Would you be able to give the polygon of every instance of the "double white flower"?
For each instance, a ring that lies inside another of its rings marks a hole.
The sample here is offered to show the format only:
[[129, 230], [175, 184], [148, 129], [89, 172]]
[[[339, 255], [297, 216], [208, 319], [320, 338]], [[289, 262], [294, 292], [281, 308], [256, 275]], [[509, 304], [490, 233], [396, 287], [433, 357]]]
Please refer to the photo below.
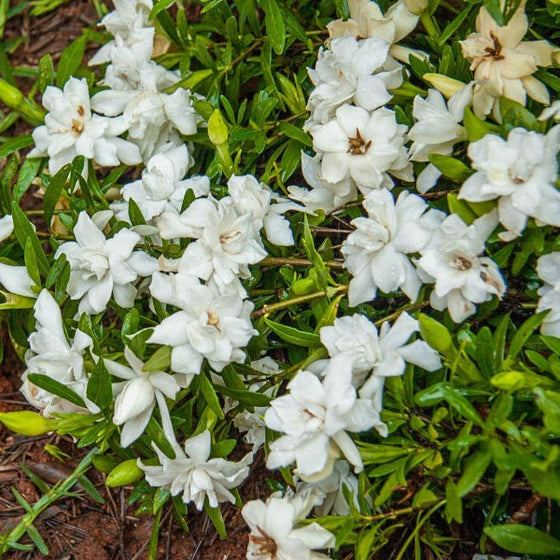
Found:
[[182, 493], [182, 499], [185, 504], [193, 502], [199, 511], [203, 509], [206, 500], [210, 508], [217, 508], [220, 502], [228, 501], [235, 504], [235, 497], [229, 490], [238, 486], [247, 478], [253, 454], [249, 453], [238, 463], [219, 458], [210, 459], [211, 451], [211, 433], [207, 430], [185, 441], [184, 452], [179, 446], [175, 447], [176, 459], [170, 459], [154, 445], [155, 450], [162, 466], [152, 466], [144, 465], [138, 458], [138, 466], [145, 472], [146, 480], [151, 486], [168, 489], [173, 496]]
[[226, 197], [218, 201], [210, 196], [195, 200], [181, 215], [171, 212], [165, 212], [155, 221], [163, 239], [192, 238], [197, 240], [189, 244], [182, 257], [186, 270], [201, 279], [206, 280], [212, 279], [223, 290], [237, 286], [238, 293], [244, 294], [238, 278], [248, 278], [250, 274], [248, 265], [256, 263], [266, 257], [267, 253], [263, 246], [258, 227], [263, 224], [256, 222], [252, 211], [239, 214], [233, 198]]
[[91, 338], [81, 330], [76, 330], [73, 340], [69, 342], [63, 326], [61, 311], [58, 304], [47, 290], [43, 290], [37, 299], [34, 309], [34, 314], [36, 321], [36, 331], [30, 334], [28, 339], [29, 349], [25, 357], [27, 368], [22, 375], [23, 384], [20, 390], [32, 405], [42, 410], [45, 416], [51, 417], [54, 413], [84, 411], [83, 409], [34, 385], [26, 378], [30, 373], [46, 375], [56, 381], [67, 386], [82, 398], [90, 412], [97, 413], [100, 409], [86, 397], [86, 391], [88, 377], [84, 370], [84, 353], [92, 344]]
[[303, 370], [298, 373], [288, 385], [289, 393], [272, 401], [265, 415], [265, 422], [268, 428], [285, 434], [270, 444], [270, 452], [267, 459], [267, 468], [274, 469], [296, 462], [297, 473], [303, 478], [326, 478], [331, 472], [336, 457], [343, 454], [359, 473], [364, 468], [358, 449], [347, 431], [360, 432], [369, 429], [379, 421], [379, 417], [370, 400], [357, 398], [356, 390], [352, 384], [352, 365], [346, 358], [338, 357], [331, 360], [324, 373], [323, 382], [311, 372]]
[[66, 290], [72, 300], [81, 299], [77, 312], [98, 313], [105, 311], [109, 299], [113, 296], [117, 304], [123, 307], [132, 308], [137, 291], [133, 283], [141, 276], [149, 276], [157, 267], [156, 260], [143, 251], [134, 251], [135, 246], [140, 242], [141, 238], [137, 233], [123, 228], [108, 240], [103, 233], [83, 210], [79, 216], [74, 229], [75, 242], [66, 242], [59, 247], [55, 255], [64, 254], [70, 263], [71, 271]]
[[486, 240], [497, 224], [497, 212], [494, 211], [477, 219], [468, 227], [457, 214], [452, 214], [445, 219], [429, 244], [421, 251], [422, 256], [416, 263], [419, 270], [426, 274], [425, 282], [436, 282], [430, 300], [432, 307], [439, 310], [447, 309], [454, 322], [460, 323], [475, 312], [475, 305], [488, 301], [495, 295], [499, 298], [503, 297], [506, 287], [498, 266], [490, 258], [481, 256], [484, 251]]
[[560, 192], [555, 185], [558, 178], [558, 167], [557, 158], [560, 147], [560, 125], [554, 127], [545, 135], [520, 128], [513, 129], [509, 134], [507, 140], [492, 134], [488, 134], [478, 141], [469, 145], [468, 154], [472, 161], [472, 166], [477, 172], [467, 179], [460, 191], [459, 197], [474, 202], [480, 202], [498, 199], [498, 214], [500, 222], [506, 229], [500, 236], [504, 241], [510, 241], [522, 234], [529, 217], [535, 218], [539, 223], [560, 227]]
[[315, 522], [305, 525], [301, 524], [313, 507], [319, 504], [321, 500], [320, 496], [315, 492], [305, 491], [292, 496], [282, 497], [280, 492], [273, 493], [265, 503], [260, 500], [254, 500], [246, 503], [242, 510], [243, 517], [251, 530], [247, 553], [247, 560], [327, 560], [328, 556], [314, 551], [318, 549], [332, 548], [335, 543], [334, 535]]
[[394, 112], [383, 107], [370, 113], [364, 109], [346, 104], [339, 107], [336, 111], [336, 118], [323, 125], [316, 127], [312, 132], [314, 150], [321, 155], [321, 173], [324, 180], [333, 183], [343, 181], [346, 177], [351, 177], [363, 193], [384, 187], [391, 188], [393, 183], [388, 173], [403, 180], [413, 181], [412, 167], [409, 162], [404, 144], [404, 134], [407, 126], [397, 124]]
[[129, 127], [123, 118], [108, 118], [91, 114], [89, 90], [86, 80], [71, 77], [64, 86], [63, 90], [53, 86], [47, 87], [43, 96], [42, 103], [49, 112], [45, 117], [45, 124], [33, 130], [33, 139], [36, 146], [27, 157], [49, 157], [48, 164], [50, 173], [54, 174], [66, 164], [70, 163], [77, 156], [82, 156], [102, 166], [116, 166], [122, 163], [129, 165], [137, 164], [142, 161], [138, 147], [132, 143], [119, 137]]
[[171, 369], [175, 372], [185, 374], [187, 385], [193, 376], [199, 374], [205, 357], [213, 369], [220, 372], [230, 362], [243, 362], [245, 354], [241, 348], [247, 345], [252, 336], [258, 332], [253, 329], [250, 319], [253, 304], [243, 299], [236, 293], [223, 294], [214, 284], [202, 285], [196, 277], [180, 273], [168, 276], [157, 272], [153, 276], [151, 290], [152, 296], [164, 303], [169, 303], [182, 309], [164, 319], [156, 328], [147, 342], [172, 346], [171, 361]]
[[317, 124], [325, 124], [334, 117], [335, 110], [344, 103], [353, 101], [356, 105], [368, 110], [376, 109], [387, 103], [392, 96], [386, 89], [398, 87], [402, 82], [402, 74], [400, 70], [389, 72], [380, 71], [388, 56], [389, 44], [382, 39], [374, 37], [359, 41], [353, 37], [340, 37], [332, 40], [328, 49], [320, 51], [315, 68], [308, 71], [315, 88], [310, 95], [307, 107], [311, 114], [306, 126], [312, 130]]
[[345, 258], [344, 265], [352, 275], [348, 293], [350, 306], [354, 306], [374, 299], [378, 288], [387, 294], [400, 288], [412, 301], [416, 300], [422, 282], [408, 256], [418, 252], [427, 245], [443, 217], [441, 212], [429, 208], [421, 198], [405, 191], [400, 194], [396, 203], [388, 189], [369, 192], [362, 204], [370, 216], [357, 218], [350, 223], [357, 228], [344, 242], [341, 250]]

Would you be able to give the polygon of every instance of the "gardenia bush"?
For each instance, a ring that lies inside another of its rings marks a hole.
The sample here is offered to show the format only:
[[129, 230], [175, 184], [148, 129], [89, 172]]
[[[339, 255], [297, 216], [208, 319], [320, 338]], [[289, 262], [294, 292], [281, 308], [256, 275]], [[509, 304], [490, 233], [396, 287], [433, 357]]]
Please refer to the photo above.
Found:
[[[35, 126], [32, 135], [6, 141], [0, 151], [7, 159], [1, 179], [2, 293], [6, 327], [26, 365], [21, 392], [38, 411], [0, 415], [9, 428], [29, 435], [55, 430], [94, 450], [90, 459], [112, 486], [134, 484], [129, 500], [158, 519], [167, 503], [182, 520], [188, 511], [205, 510], [223, 537], [222, 502], [238, 505], [250, 531], [247, 558], [255, 560], [336, 558], [350, 547], [356, 559], [453, 557], [462, 546], [458, 525], [467, 519], [478, 528], [476, 552], [487, 553], [491, 540], [508, 552], [560, 556], [560, 236], [558, 77], [550, 70], [560, 63], [560, 49], [549, 40], [560, 23], [558, 3], [475, 1], [468, 3], [354, 0], [330, 2], [251, 0], [202, 2], [202, 14], [189, 21], [181, 1], [117, 0], [100, 22], [102, 33], [88, 30], [65, 51], [55, 71], [48, 55], [41, 60], [37, 85], [43, 109], [4, 82], [0, 97]], [[269, 499], [242, 502], [238, 491], [260, 452], [271, 472]], [[40, 189], [49, 236], [44, 240], [19, 202], [32, 184]], [[102, 44], [86, 67], [80, 64], [88, 39]], [[520, 524], [516, 513], [530, 500], [540, 505]], [[12, 533], [0, 541], [2, 551], [19, 546]], [[247, 444], [236, 446], [238, 432]]]

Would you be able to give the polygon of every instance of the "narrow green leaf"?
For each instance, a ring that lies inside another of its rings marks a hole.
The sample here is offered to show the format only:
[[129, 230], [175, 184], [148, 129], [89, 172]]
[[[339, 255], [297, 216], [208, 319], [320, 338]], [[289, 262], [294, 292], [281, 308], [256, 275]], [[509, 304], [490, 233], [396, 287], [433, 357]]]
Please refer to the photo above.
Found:
[[31, 239], [27, 239], [24, 251], [24, 260], [26, 269], [29, 275], [35, 284], [35, 285], [39, 286], [41, 285], [41, 281], [37, 263], [37, 259], [36, 257]]
[[474, 5], [472, 4], [467, 7], [463, 9], [457, 17], [448, 24], [442, 32], [438, 41], [438, 44], [441, 46], [455, 33], [469, 14]]
[[27, 527], [26, 531], [29, 536], [39, 551], [44, 555], [48, 555], [49, 553], [48, 548], [45, 542], [34, 525], [30, 524]]
[[52, 178], [46, 190], [43, 201], [44, 214], [46, 223], [50, 226], [55, 209], [57, 203], [66, 184], [66, 182], [70, 174], [71, 165], [69, 164], [62, 167]]
[[199, 376], [197, 376], [199, 388], [206, 402], [212, 411], [217, 415], [219, 419], [224, 419], [224, 413], [216, 393], [212, 384], [209, 380], [202, 372]]
[[22, 165], [19, 172], [18, 178], [13, 188], [13, 200], [18, 203], [28, 189], [39, 172], [43, 164], [43, 158], [27, 158]]
[[477, 484], [485, 473], [490, 463], [492, 456], [490, 449], [485, 449], [487, 450], [475, 452], [466, 462], [463, 468], [463, 473], [456, 486], [456, 490], [459, 497], [463, 497], [475, 488]]
[[19, 136], [6, 141], [0, 147], [0, 158], [6, 157], [10, 155], [16, 151], [28, 147], [34, 143], [32, 136], [28, 133], [27, 135]]
[[91, 375], [88, 381], [86, 393], [88, 399], [89, 399], [96, 404], [102, 409], [107, 408], [111, 403], [113, 399], [112, 394], [112, 387], [110, 375], [105, 366], [102, 358], [101, 357], [95, 366]]
[[523, 323], [514, 336], [509, 347], [509, 351], [507, 357], [508, 361], [514, 360], [521, 351], [529, 338], [540, 326], [544, 320], [548, 312], [549, 311], [545, 311], [533, 315]]
[[556, 555], [560, 554], [560, 541], [546, 533], [530, 526], [518, 524], [508, 524], [489, 527], [484, 528], [484, 533], [505, 550], [522, 554], [539, 555]]
[[319, 335], [311, 332], [304, 331], [275, 322], [265, 318], [265, 322], [271, 329], [275, 333], [283, 340], [292, 344], [305, 347], [320, 346], [321, 344]]
[[168, 346], [163, 346], [158, 349], [148, 360], [144, 365], [142, 369], [146, 372], [150, 373], [164, 371], [170, 366], [171, 362], [171, 355], [172, 347]]
[[63, 52], [58, 63], [57, 74], [57, 85], [62, 88], [69, 78], [74, 75], [81, 64], [84, 54], [88, 35], [84, 34], [72, 42]]
[[215, 508], [210, 507], [206, 498], [204, 505], [204, 508], [215, 528], [221, 538], [225, 538], [227, 535], [225, 524], [219, 507]]
[[464, 182], [473, 172], [470, 168], [461, 161], [452, 157], [439, 154], [430, 154], [429, 156], [430, 162], [434, 165], [441, 171], [443, 175], [457, 182]]
[[285, 23], [279, 6], [276, 0], [260, 0], [260, 3], [265, 13], [265, 18], [266, 34], [275, 53], [279, 55], [283, 53], [286, 39], [286, 32]]
[[67, 386], [46, 375], [30, 373], [27, 378], [33, 384], [76, 405], [80, 407], [86, 408], [83, 399]]
[[12, 202], [12, 216], [14, 224], [14, 232], [19, 243], [24, 251], [28, 239], [30, 239], [37, 259], [37, 263], [40, 273], [45, 276], [48, 274], [49, 266], [47, 259], [43, 251], [42, 246], [34, 228], [27, 218], [23, 211], [16, 202]]

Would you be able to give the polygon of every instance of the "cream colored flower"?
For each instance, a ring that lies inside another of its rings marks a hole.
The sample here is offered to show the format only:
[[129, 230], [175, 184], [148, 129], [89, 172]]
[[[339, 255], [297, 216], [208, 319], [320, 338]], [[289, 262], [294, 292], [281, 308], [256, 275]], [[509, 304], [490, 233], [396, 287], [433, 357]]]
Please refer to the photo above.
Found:
[[426, 53], [395, 44], [409, 34], [417, 25], [419, 16], [408, 9], [408, 2], [400, 1], [392, 5], [384, 15], [376, 2], [369, 0], [348, 0], [350, 17], [347, 21], [339, 20], [333, 21], [327, 25], [331, 40], [337, 37], [351, 36], [361, 39], [376, 37], [381, 38], [391, 45], [389, 53], [392, 57], [408, 64], [408, 59], [411, 53], [420, 58], [427, 58]]
[[471, 61], [470, 69], [474, 71], [474, 78], [478, 81], [474, 89], [473, 109], [481, 119], [492, 110], [496, 111], [498, 98], [505, 97], [525, 105], [527, 95], [539, 102], [547, 105], [550, 101], [549, 93], [544, 84], [532, 76], [539, 66], [546, 67], [553, 63], [553, 56], [557, 56], [558, 49], [546, 41], [522, 41], [528, 29], [528, 20], [522, 5], [505, 26], [499, 26], [484, 7], [480, 9], [476, 22], [476, 32], [470, 34], [461, 44], [464, 56]]

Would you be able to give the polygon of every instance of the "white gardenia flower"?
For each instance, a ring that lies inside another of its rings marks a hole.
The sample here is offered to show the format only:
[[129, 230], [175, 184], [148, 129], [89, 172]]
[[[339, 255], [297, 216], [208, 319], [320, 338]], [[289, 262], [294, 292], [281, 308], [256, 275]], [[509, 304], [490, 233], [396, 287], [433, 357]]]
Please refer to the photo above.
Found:
[[134, 251], [135, 246], [142, 239], [139, 235], [127, 229], [120, 229], [112, 239], [106, 239], [102, 231], [98, 228], [85, 211], [82, 211], [74, 228], [75, 242], [67, 242], [58, 247], [55, 258], [62, 254], [66, 256], [71, 268], [69, 281], [66, 289], [71, 299], [81, 299], [77, 313], [99, 313], [105, 311], [109, 299], [113, 296], [117, 304], [123, 307], [132, 308], [137, 291], [133, 283], [141, 276], [149, 276], [157, 267], [157, 260], [142, 251]]
[[537, 309], [538, 312], [550, 310], [541, 326], [541, 332], [546, 335], [551, 336], [560, 337], [560, 252], [557, 251], [540, 257], [537, 262], [537, 273], [544, 283], [538, 292], [540, 296]]
[[[248, 265], [257, 263], [266, 257], [267, 253], [263, 246], [258, 227], [251, 212], [239, 214], [232, 198], [226, 197], [218, 201], [211, 197], [196, 200], [179, 216], [175, 213], [165, 212], [155, 221], [163, 239], [173, 239], [187, 237], [197, 239], [188, 245], [181, 259], [190, 273], [206, 281], [212, 278], [222, 290], [235, 283], [239, 283], [239, 278], [248, 278], [250, 274]], [[244, 289], [240, 288], [238, 292], [242, 294]]]
[[125, 347], [124, 356], [130, 367], [121, 364], [112, 360], [105, 359], [104, 363], [108, 371], [114, 376], [127, 381], [116, 386], [118, 396], [116, 397], [113, 421], [118, 426], [122, 425], [121, 437], [120, 442], [122, 447], [127, 447], [142, 435], [151, 417], [156, 401], [160, 411], [164, 432], [172, 444], [175, 440], [173, 428], [165, 398], [174, 399], [180, 387], [176, 379], [171, 375], [162, 371], [148, 372], [144, 370], [144, 364], [129, 348]]
[[250, 316], [253, 306], [251, 302], [244, 300], [236, 293], [222, 294], [213, 283], [202, 285], [196, 277], [183, 274], [169, 276], [156, 272], [153, 276], [151, 290], [153, 297], [164, 303], [170, 303], [182, 309], [164, 319], [156, 328], [147, 342], [172, 346], [171, 369], [175, 372], [185, 374], [190, 378], [200, 373], [203, 359], [206, 358], [213, 369], [220, 372], [230, 362], [242, 363], [246, 356], [242, 349], [257, 332], [252, 326]]
[[[158, 153], [150, 158], [140, 180], [124, 185], [121, 190], [124, 201], [134, 200], [147, 222], [167, 211], [179, 214], [186, 193], [190, 188], [196, 198], [208, 195], [210, 190], [210, 182], [207, 176], [194, 176], [187, 179], [183, 179], [191, 163], [190, 155], [186, 144], [168, 146], [166, 150]], [[123, 207], [117, 214], [117, 218], [128, 222], [128, 205], [119, 204], [119, 209]]]
[[348, 0], [350, 18], [345, 21], [339, 20], [333, 21], [327, 25], [328, 30], [331, 38], [350, 36], [359, 38], [378, 37], [384, 40], [391, 45], [390, 52], [391, 56], [407, 64], [410, 54], [423, 58], [428, 57], [425, 53], [395, 44], [415, 29], [419, 18], [417, 14], [410, 11], [407, 6], [412, 0], [395, 2], [388, 10], [384, 16], [376, 2], [368, 0]]
[[13, 220], [12, 216], [8, 214], [0, 218], [0, 241], [3, 241], [9, 237], [12, 233], [14, 229]]
[[422, 283], [414, 267], [410, 261], [409, 255], [419, 252], [424, 248], [443, 219], [443, 213], [432, 209], [418, 196], [404, 191], [400, 194], [396, 204], [389, 190], [383, 189], [369, 192], [363, 203], [369, 217], [356, 218], [351, 223], [357, 229], [344, 240], [341, 250], [345, 258], [344, 265], [352, 275], [348, 293], [350, 306], [354, 306], [374, 299], [378, 288], [386, 294], [401, 289], [411, 300], [415, 301]]
[[[410, 159], [414, 161], [429, 162], [429, 154], [452, 155], [454, 144], [467, 140], [466, 129], [460, 124], [463, 120], [465, 108], [472, 102], [472, 83], [454, 95], [447, 103], [441, 93], [434, 89], [429, 89], [427, 98], [415, 97], [413, 107], [413, 115], [416, 120], [415, 125], [408, 131], [408, 137], [414, 142], [410, 148]], [[417, 187], [419, 192], [423, 193], [432, 188], [441, 174], [430, 162], [427, 167], [417, 178]]]
[[301, 156], [301, 170], [304, 178], [311, 188], [311, 190], [296, 186], [289, 186], [288, 189], [291, 198], [300, 202], [310, 211], [322, 210], [326, 212], [333, 210], [346, 204], [357, 200], [358, 196], [356, 185], [348, 175], [341, 181], [332, 183], [323, 179], [321, 175], [321, 158], [318, 154], [312, 157], [302, 151]]
[[178, 75], [163, 68], [152, 61], [143, 60], [141, 56], [135, 56], [134, 51], [129, 52], [124, 48], [114, 49], [112, 58], [113, 64], [108, 71], [104, 82], [110, 89], [99, 92], [91, 100], [92, 106], [96, 111], [109, 116], [121, 115], [128, 132], [128, 138], [137, 145], [143, 158], [146, 162], [166, 144], [170, 142], [181, 143], [178, 132], [184, 135], [191, 135], [197, 132], [197, 125], [202, 119], [194, 110], [190, 91], [179, 87], [171, 94], [163, 93], [163, 90], [177, 83], [180, 79]]
[[409, 344], [408, 341], [413, 334], [419, 331], [419, 322], [404, 311], [391, 327], [388, 322], [384, 322], [379, 333], [375, 325], [363, 315], [359, 314], [337, 318], [332, 326], [322, 327], [320, 331], [321, 342], [326, 347], [331, 358], [342, 357], [351, 363], [355, 387], [360, 387], [367, 376], [371, 373], [376, 376], [385, 377], [403, 375], [406, 367], [406, 362], [414, 364], [428, 371], [435, 371], [441, 367], [441, 362], [437, 353], [425, 341], [417, 340]]
[[380, 71], [387, 59], [389, 46], [385, 40], [375, 37], [359, 41], [355, 38], [350, 36], [332, 39], [329, 49], [319, 51], [318, 59], [314, 69], [309, 69], [310, 78], [315, 87], [310, 95], [307, 107], [311, 114], [309, 123], [325, 124], [334, 117], [336, 109], [342, 104], [353, 101], [356, 105], [368, 110], [376, 109], [386, 104], [393, 96], [386, 90], [398, 87], [402, 82], [402, 71], [398, 68], [393, 72]]
[[63, 90], [49, 85], [44, 92], [42, 103], [49, 112], [45, 117], [45, 124], [35, 129], [32, 134], [36, 146], [27, 157], [49, 157], [48, 165], [50, 173], [54, 174], [80, 154], [102, 166], [116, 166], [121, 164], [134, 165], [142, 161], [138, 148], [133, 143], [118, 137], [127, 129], [127, 125], [123, 119], [102, 117], [91, 113], [89, 91], [85, 78], [81, 80], [71, 77], [64, 86]]
[[[105, 27], [114, 37], [120, 39], [128, 46], [138, 43], [144, 43], [149, 49], [148, 59], [150, 57], [154, 38], [154, 29], [149, 22], [149, 14], [153, 7], [153, 0], [113, 0], [115, 10], [107, 14], [99, 24]], [[115, 45], [115, 41], [111, 40], [100, 48], [88, 63], [90, 66], [104, 63], [110, 61], [110, 54]]]
[[321, 155], [321, 173], [324, 180], [335, 183], [350, 177], [356, 182], [359, 189], [364, 193], [384, 187], [391, 188], [393, 184], [387, 173], [406, 181], [413, 181], [412, 167], [409, 162], [404, 144], [404, 134], [407, 126], [397, 124], [394, 111], [384, 108], [378, 109], [370, 113], [364, 109], [346, 104], [336, 110], [336, 119], [315, 128], [312, 133], [314, 150]]
[[260, 500], [253, 500], [246, 503], [242, 510], [243, 517], [251, 530], [247, 552], [247, 560], [327, 560], [328, 556], [314, 551], [318, 549], [332, 548], [335, 543], [335, 536], [316, 522], [299, 526], [301, 521], [305, 519], [311, 509], [321, 500], [315, 492], [304, 492], [291, 496], [282, 497], [280, 492], [276, 492], [269, 497], [265, 503]]
[[545, 108], [539, 116], [538, 119], [540, 121], [545, 121], [551, 119], [551, 118], [556, 121], [560, 120], [560, 100], [554, 100], [550, 106]]
[[476, 115], [483, 119], [494, 107], [494, 114], [498, 118], [497, 103], [502, 96], [525, 105], [527, 95], [540, 103], [549, 104], [550, 98], [546, 86], [533, 76], [539, 66], [544, 67], [550, 66], [557, 55], [558, 49], [546, 41], [522, 41], [528, 30], [528, 20], [524, 10], [524, 1], [505, 26], [499, 26], [485, 7], [481, 7], [476, 22], [476, 32], [470, 34], [465, 41], [460, 41], [464, 57], [472, 61], [470, 69], [474, 71], [474, 79], [481, 82], [474, 87], [473, 109]]
[[198, 510], [202, 511], [206, 502], [212, 508], [217, 508], [220, 502], [228, 501], [235, 504], [235, 498], [230, 489], [237, 487], [246, 479], [249, 473], [249, 467], [253, 458], [252, 453], [248, 453], [238, 462], [228, 461], [222, 458], [210, 458], [211, 450], [211, 433], [207, 430], [185, 441], [184, 452], [179, 446], [175, 447], [176, 459], [170, 459], [154, 445], [162, 466], [152, 466], [144, 465], [138, 458], [138, 466], [145, 472], [146, 480], [151, 486], [167, 489], [174, 497], [182, 492], [182, 499], [185, 504], [193, 502]]
[[369, 429], [379, 421], [378, 415], [374, 409], [371, 400], [357, 398], [356, 390], [352, 384], [352, 372], [351, 363], [345, 358], [338, 357], [331, 360], [326, 369], [323, 381], [311, 372], [303, 370], [298, 373], [288, 385], [289, 393], [272, 401], [265, 415], [265, 422], [268, 428], [285, 434], [270, 444], [270, 452], [267, 459], [267, 468], [272, 469], [287, 466], [295, 461], [298, 475], [304, 479], [312, 477], [317, 479], [326, 478], [331, 473], [336, 455], [343, 454], [354, 467], [355, 472], [359, 472], [364, 468], [358, 449], [347, 431], [360, 432]]
[[504, 240], [509, 241], [521, 235], [529, 217], [535, 218], [537, 223], [560, 226], [560, 192], [555, 185], [558, 178], [558, 169], [557, 156], [560, 149], [560, 125], [553, 127], [546, 135], [516, 127], [509, 133], [507, 141], [497, 135], [489, 134], [469, 145], [468, 154], [472, 161], [472, 167], [478, 171], [467, 179], [460, 190], [459, 197], [474, 202], [479, 202], [498, 199], [498, 212], [500, 223], [507, 229], [499, 236]]
[[484, 251], [486, 240], [497, 224], [497, 212], [494, 211], [477, 219], [468, 227], [457, 214], [452, 214], [445, 219], [429, 244], [421, 251], [422, 257], [415, 262], [420, 272], [427, 275], [425, 282], [436, 282], [430, 300], [432, 307], [439, 310], [447, 309], [453, 321], [459, 324], [476, 311], [475, 305], [488, 301], [494, 296], [501, 298], [506, 290], [506, 286], [497, 264], [489, 258], [481, 256]]
[[344, 487], [353, 494], [353, 505], [359, 510], [358, 496], [359, 492], [358, 485], [358, 479], [350, 470], [350, 466], [346, 460], [339, 460], [334, 463], [333, 471], [327, 478], [314, 482], [296, 482], [296, 486], [298, 493], [308, 492], [312, 489], [317, 489], [325, 495], [322, 503], [315, 506], [314, 511], [318, 516], [334, 515], [341, 516], [346, 516], [351, 514], [351, 510], [345, 497], [343, 490]]
[[20, 390], [31, 404], [41, 410], [46, 417], [52, 417], [54, 413], [73, 412], [83, 412], [85, 410], [31, 383], [27, 378], [30, 373], [46, 375], [52, 379], [69, 387], [83, 399], [90, 412], [95, 413], [99, 412], [99, 408], [86, 397], [86, 390], [88, 378], [84, 370], [83, 356], [86, 349], [92, 347], [92, 341], [89, 336], [80, 330], [76, 330], [73, 340], [69, 341], [64, 331], [60, 307], [49, 292], [44, 289], [39, 295], [35, 304], [34, 313], [36, 324], [35, 331], [28, 336], [29, 348], [24, 359], [28, 368], [22, 375], [23, 384]]
[[259, 183], [256, 178], [250, 175], [243, 176], [232, 176], [227, 183], [228, 191], [234, 206], [239, 215], [251, 214], [253, 218], [256, 229], [264, 228], [268, 240], [276, 245], [283, 246], [290, 246], [294, 244], [293, 235], [290, 228], [290, 224], [283, 214], [288, 211], [300, 211], [305, 209], [290, 201], [274, 195], [270, 188], [263, 183]]

